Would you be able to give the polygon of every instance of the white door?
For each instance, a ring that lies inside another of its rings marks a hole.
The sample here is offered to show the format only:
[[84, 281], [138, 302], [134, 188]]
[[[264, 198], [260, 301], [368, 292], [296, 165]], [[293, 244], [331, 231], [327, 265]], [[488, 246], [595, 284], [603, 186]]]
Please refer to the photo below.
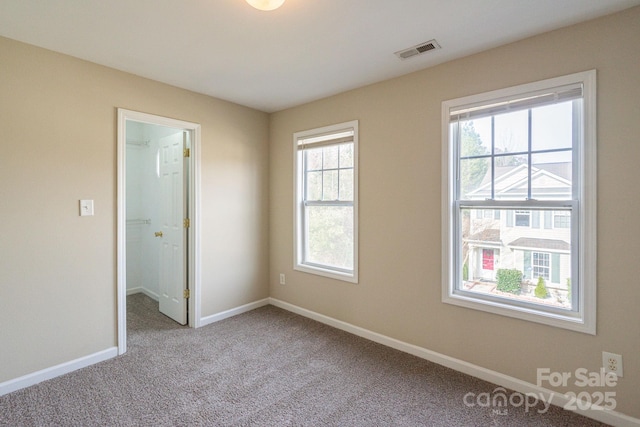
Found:
[[161, 241], [160, 258], [159, 299], [159, 308], [161, 312], [182, 325], [187, 324], [187, 300], [184, 295], [187, 285], [185, 263], [186, 265], [186, 240], [184, 190], [184, 144], [185, 132], [180, 132], [160, 139], [159, 150], [159, 167], [162, 193], [160, 207]]

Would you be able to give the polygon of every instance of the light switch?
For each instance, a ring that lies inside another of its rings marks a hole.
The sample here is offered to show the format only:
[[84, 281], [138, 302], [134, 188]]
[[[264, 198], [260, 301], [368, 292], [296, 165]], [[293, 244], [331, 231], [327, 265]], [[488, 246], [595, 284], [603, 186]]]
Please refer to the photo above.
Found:
[[80, 200], [80, 216], [93, 216], [94, 214], [94, 207], [93, 200]]

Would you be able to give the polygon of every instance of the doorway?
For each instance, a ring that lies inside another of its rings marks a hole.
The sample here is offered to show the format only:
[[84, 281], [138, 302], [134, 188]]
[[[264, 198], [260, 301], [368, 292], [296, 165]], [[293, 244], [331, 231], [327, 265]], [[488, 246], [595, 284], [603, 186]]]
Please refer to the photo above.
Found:
[[197, 124], [118, 108], [118, 342], [119, 354], [126, 352], [126, 295], [136, 293], [143, 293], [158, 301], [161, 312], [180, 324], [199, 327], [199, 288], [198, 193], [198, 160], [200, 128]]

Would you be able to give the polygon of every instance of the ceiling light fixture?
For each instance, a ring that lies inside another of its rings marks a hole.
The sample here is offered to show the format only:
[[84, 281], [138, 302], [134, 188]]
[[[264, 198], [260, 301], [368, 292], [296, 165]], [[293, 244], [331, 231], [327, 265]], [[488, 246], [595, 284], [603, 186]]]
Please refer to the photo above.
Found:
[[269, 11], [274, 10], [280, 7], [286, 0], [246, 0], [250, 5], [257, 9], [265, 11]]

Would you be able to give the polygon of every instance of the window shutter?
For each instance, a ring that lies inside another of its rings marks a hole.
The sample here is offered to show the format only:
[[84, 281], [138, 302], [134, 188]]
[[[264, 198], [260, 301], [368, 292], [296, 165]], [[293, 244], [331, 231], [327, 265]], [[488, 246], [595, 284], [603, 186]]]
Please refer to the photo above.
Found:
[[535, 211], [535, 210], [531, 212], [532, 218], [532, 227], [535, 228], [540, 228], [540, 211]]
[[507, 227], [513, 227], [514, 217], [514, 211], [510, 210], [506, 212], [506, 219]]
[[550, 229], [553, 227], [552, 222], [552, 211], [544, 211], [544, 228], [546, 229]]
[[551, 256], [551, 281], [554, 283], [559, 283], [560, 281], [560, 254], [558, 253], [552, 253]]
[[524, 269], [524, 278], [527, 279], [531, 279], [532, 268], [531, 267], [531, 251], [524, 251], [524, 261], [523, 265]]

